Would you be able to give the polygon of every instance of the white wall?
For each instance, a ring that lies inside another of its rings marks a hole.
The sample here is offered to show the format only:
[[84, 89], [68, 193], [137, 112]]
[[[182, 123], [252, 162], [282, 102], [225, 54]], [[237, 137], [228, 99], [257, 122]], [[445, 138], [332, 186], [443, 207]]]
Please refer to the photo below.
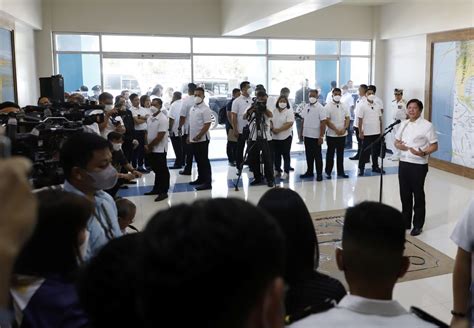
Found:
[[42, 27], [42, 21], [41, 8], [42, 4], [41, 0], [0, 0], [0, 10], [14, 18], [15, 20], [20, 21], [34, 28], [38, 29]]
[[373, 8], [364, 6], [338, 5], [334, 5], [271, 27], [249, 34], [250, 36], [269, 37], [306, 38], [324, 38], [328, 39], [332, 38], [351, 39], [372, 39], [373, 35]]
[[18, 21], [15, 25], [15, 50], [16, 66], [17, 88], [18, 102], [20, 106], [35, 104], [39, 95], [39, 86], [35, 53], [35, 41], [34, 32], [32, 28]]

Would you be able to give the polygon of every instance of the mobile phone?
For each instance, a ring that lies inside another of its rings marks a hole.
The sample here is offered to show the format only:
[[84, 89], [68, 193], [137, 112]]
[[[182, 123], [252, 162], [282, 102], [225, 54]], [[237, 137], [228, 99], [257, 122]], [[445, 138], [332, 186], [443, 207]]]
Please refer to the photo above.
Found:
[[0, 158], [7, 158], [11, 157], [11, 142], [9, 138], [5, 136], [0, 135]]

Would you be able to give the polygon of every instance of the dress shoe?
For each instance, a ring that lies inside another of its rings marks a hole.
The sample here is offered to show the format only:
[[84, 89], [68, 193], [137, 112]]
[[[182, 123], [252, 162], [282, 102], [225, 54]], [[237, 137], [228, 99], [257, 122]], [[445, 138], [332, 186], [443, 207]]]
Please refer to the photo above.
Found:
[[152, 190], [148, 192], [143, 193], [145, 194], [143, 195], [148, 195], [146, 196], [151, 195], [157, 195], [160, 193], [157, 191]]
[[164, 194], [159, 194], [158, 197], [156, 197], [154, 201], [157, 202], [164, 200], [168, 198], [168, 194], [166, 193], [162, 193]]
[[194, 180], [196, 181], [189, 182], [189, 185], [196, 185], [197, 186], [202, 184], [202, 182], [198, 180]]
[[248, 184], [251, 186], [261, 185], [262, 183], [262, 179], [254, 179], [253, 181]]
[[178, 174], [183, 175], [189, 176], [193, 173], [186, 171], [182, 170], [178, 172], [180, 173]]
[[175, 169], [179, 169], [183, 168], [180, 166], [174, 165], [168, 168], [172, 170]]
[[364, 170], [363, 169], [359, 169], [358, 177], [359, 176], [364, 176]]
[[295, 169], [294, 168], [290, 166], [289, 171], [295, 171]]
[[326, 177], [327, 179], [331, 179], [332, 178], [331, 174], [326, 172]]
[[422, 232], [422, 228], [413, 228], [410, 233], [411, 236], [416, 236], [421, 234]]
[[372, 168], [372, 172], [385, 174], [385, 171], [378, 167], [374, 168]]
[[203, 185], [196, 186], [195, 189], [197, 191], [207, 190], [211, 190], [212, 189], [212, 185], [210, 184], [201, 184]]
[[316, 181], [322, 181], [323, 180], [323, 176], [321, 175], [317, 175]]
[[350, 160], [359, 160], [359, 157], [357, 156], [352, 156], [354, 157], [349, 157]]
[[275, 181], [271, 180], [267, 182], [267, 186], [271, 188], [275, 186], [274, 182]]
[[305, 173], [300, 175], [300, 178], [313, 178], [314, 176], [314, 174], [312, 173], [307, 172]]
[[136, 182], [138, 181], [133, 180], [125, 182], [125, 184], [127, 184], [134, 185], [138, 183]]
[[345, 178], [349, 178], [349, 175], [348, 175], [344, 173], [342, 174], [338, 174], [338, 177]]
[[236, 163], [234, 162], [229, 162], [229, 166], [234, 167], [236, 167]]

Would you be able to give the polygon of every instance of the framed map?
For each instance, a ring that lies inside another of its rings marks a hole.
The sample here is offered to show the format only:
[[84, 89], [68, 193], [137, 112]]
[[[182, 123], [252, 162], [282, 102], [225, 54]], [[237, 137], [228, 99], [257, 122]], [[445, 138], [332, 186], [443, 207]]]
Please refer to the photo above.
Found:
[[16, 97], [14, 60], [13, 39], [13, 32], [7, 29], [0, 28], [0, 103], [2, 102], [9, 101], [16, 102]]
[[432, 166], [465, 176], [474, 178], [474, 29], [432, 34], [428, 35], [427, 51], [429, 74], [427, 74], [427, 94], [425, 98], [428, 111], [424, 114], [435, 126], [438, 136], [438, 151], [433, 154], [430, 160]]

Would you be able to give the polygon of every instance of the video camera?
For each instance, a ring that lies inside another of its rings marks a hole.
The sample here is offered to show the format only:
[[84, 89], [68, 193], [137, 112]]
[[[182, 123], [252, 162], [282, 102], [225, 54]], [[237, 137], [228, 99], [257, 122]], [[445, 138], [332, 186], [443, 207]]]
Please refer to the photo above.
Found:
[[55, 104], [47, 111], [44, 107], [28, 106], [18, 113], [10, 113], [6, 115], [0, 115], [0, 125], [6, 127], [7, 135], [10, 139], [11, 143], [12, 155], [24, 156], [33, 161], [33, 168], [30, 176], [35, 188], [41, 188], [47, 186], [60, 184], [64, 182], [64, 174], [59, 161], [59, 152], [64, 141], [71, 135], [83, 132], [86, 125], [103, 122], [104, 119], [103, 106], [83, 106], [75, 104], [65, 103], [61, 104]]

